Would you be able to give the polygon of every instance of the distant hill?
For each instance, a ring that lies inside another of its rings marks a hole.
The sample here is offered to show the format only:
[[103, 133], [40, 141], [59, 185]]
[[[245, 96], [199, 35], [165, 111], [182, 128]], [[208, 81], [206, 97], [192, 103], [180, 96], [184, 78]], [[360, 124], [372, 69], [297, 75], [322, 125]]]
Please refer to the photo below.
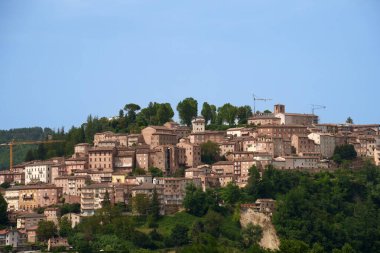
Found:
[[[0, 130], [0, 143], [7, 143], [13, 140], [17, 141], [30, 140], [42, 140], [46, 139], [49, 134], [53, 134], [55, 132], [49, 128], [33, 127], [31, 128], [21, 128], [6, 130]], [[14, 153], [13, 158], [15, 164], [23, 162], [27, 152], [31, 149], [36, 149], [38, 145], [16, 145], [13, 149]], [[5, 146], [0, 146], [0, 168], [1, 170], [9, 168], [9, 147]]]

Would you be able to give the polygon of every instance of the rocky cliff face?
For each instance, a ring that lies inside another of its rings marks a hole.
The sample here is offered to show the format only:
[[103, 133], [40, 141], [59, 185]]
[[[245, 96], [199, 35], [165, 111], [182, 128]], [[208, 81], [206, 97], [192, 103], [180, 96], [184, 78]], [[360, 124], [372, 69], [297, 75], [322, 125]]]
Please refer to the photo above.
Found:
[[245, 227], [250, 223], [254, 224], [252, 225], [257, 225], [261, 227], [263, 231], [263, 236], [260, 242], [259, 243], [261, 247], [268, 249], [274, 250], [278, 250], [280, 245], [280, 241], [278, 237], [275, 229], [271, 221], [271, 217], [262, 213], [255, 212], [251, 209], [247, 208], [249, 209], [242, 209], [240, 215], [240, 222], [242, 227]]

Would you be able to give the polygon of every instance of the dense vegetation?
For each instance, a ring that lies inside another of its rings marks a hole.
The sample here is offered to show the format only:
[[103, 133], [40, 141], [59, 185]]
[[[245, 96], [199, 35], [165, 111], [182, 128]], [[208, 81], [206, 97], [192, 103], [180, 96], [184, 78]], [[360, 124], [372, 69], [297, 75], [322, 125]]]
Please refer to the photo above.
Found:
[[[239, 222], [240, 203], [250, 203], [259, 198], [275, 198], [277, 202], [277, 209], [272, 219], [281, 240], [280, 253], [317, 253], [380, 252], [380, 168], [367, 163], [361, 170], [344, 169], [333, 172], [310, 173], [294, 171], [280, 171], [269, 167], [263, 172], [261, 180], [258, 169], [252, 168], [247, 188], [239, 189], [234, 183], [220, 189], [209, 189], [205, 192], [189, 184], [184, 202], [185, 211], [169, 216], [158, 216], [157, 195], [151, 199], [139, 197], [132, 199], [131, 206], [118, 205], [112, 206], [109, 201], [103, 202], [103, 208], [99, 209], [94, 216], [87, 218], [72, 231], [65, 220], [61, 221], [62, 232], [57, 230], [49, 224], [42, 224], [40, 239], [48, 238], [49, 234], [56, 235], [68, 235], [70, 243], [80, 252], [98, 252], [102, 250], [110, 252], [164, 252], [172, 248], [179, 252], [270, 252], [257, 245], [263, 233], [260, 227], [250, 225], [246, 228], [241, 228]], [[126, 215], [126, 211], [132, 210], [141, 215]]]
[[[49, 134], [53, 134], [53, 130], [48, 128], [34, 127], [32, 128], [22, 128], [6, 130], [0, 130], [0, 143], [7, 143], [13, 140], [17, 141], [30, 140], [45, 140]], [[23, 162], [26, 155], [29, 150], [35, 150], [37, 147], [37, 145], [13, 145], [13, 159], [15, 164]], [[9, 146], [0, 146], [0, 169], [4, 169], [9, 167]]]

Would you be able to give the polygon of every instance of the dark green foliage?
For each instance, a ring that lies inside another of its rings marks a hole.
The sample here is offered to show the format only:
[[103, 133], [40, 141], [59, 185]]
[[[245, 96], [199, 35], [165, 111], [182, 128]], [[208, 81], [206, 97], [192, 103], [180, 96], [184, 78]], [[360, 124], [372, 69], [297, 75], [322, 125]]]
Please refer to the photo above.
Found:
[[247, 124], [248, 122], [248, 118], [252, 116], [252, 110], [250, 106], [246, 105], [247, 106], [241, 106], [237, 108], [237, 114], [238, 124]]
[[6, 189], [10, 187], [10, 183], [9, 182], [5, 182], [1, 184], [0, 187], [4, 189]]
[[38, 223], [38, 227], [37, 232], [36, 230], [38, 240], [42, 242], [46, 242], [49, 238], [57, 236], [57, 228], [55, 224], [51, 221], [45, 221], [43, 220]]
[[60, 207], [60, 211], [61, 215], [64, 215], [68, 213], [80, 213], [80, 203], [77, 203], [71, 204], [66, 203], [61, 206]]
[[206, 201], [206, 193], [202, 191], [202, 189], [196, 187], [192, 184], [191, 184], [186, 187], [186, 194], [183, 203], [184, 207], [187, 209], [190, 214], [197, 216], [202, 216], [206, 213], [208, 209], [208, 205]]
[[201, 146], [201, 160], [203, 163], [210, 164], [215, 163], [215, 162], [220, 160], [221, 159], [219, 154], [220, 150], [219, 145], [216, 143], [209, 141], [205, 143], [202, 143]]
[[71, 222], [69, 221], [67, 217], [63, 217], [60, 219], [59, 226], [59, 234], [61, 237], [65, 237], [69, 236], [72, 232]]
[[7, 224], [8, 223], [7, 210], [7, 203], [4, 198], [2, 194], [0, 192], [0, 227], [1, 227]]
[[188, 237], [188, 233], [189, 229], [185, 226], [180, 224], [177, 224], [172, 230], [170, 235], [167, 241], [167, 245], [170, 246], [179, 246], [187, 244], [189, 239]]
[[[380, 243], [380, 222], [379, 218], [380, 208], [377, 195], [380, 184], [379, 168], [368, 164], [364, 169], [355, 172], [351, 171], [338, 171], [333, 173], [323, 172], [315, 174], [306, 174], [300, 175], [299, 185], [291, 188], [290, 191], [277, 195], [277, 210], [274, 214], [273, 221], [281, 238], [292, 240], [298, 240], [302, 241], [308, 245], [313, 245], [319, 243], [329, 252], [334, 249], [342, 250], [342, 248], [347, 242], [357, 252], [376, 252]], [[285, 175], [279, 175], [284, 179], [288, 176]], [[350, 246], [346, 246], [347, 251]], [[296, 247], [301, 247], [300, 244]]]
[[189, 98], [185, 98], [184, 100], [179, 102], [177, 106], [177, 112], [178, 110], [180, 120], [182, 124], [187, 124], [185, 125], [190, 126], [191, 124], [191, 120], [198, 115], [198, 104], [196, 100], [190, 97]]
[[227, 103], [222, 106], [218, 108], [217, 124], [221, 125], [225, 123], [226, 123], [230, 126], [231, 126], [235, 125], [235, 121], [237, 117], [238, 110], [236, 106], [231, 105], [230, 103]]
[[152, 198], [150, 202], [150, 206], [149, 209], [148, 214], [152, 216], [152, 221], [155, 222], [159, 219], [160, 213], [160, 203], [158, 197], [158, 195], [156, 189], [154, 189], [152, 196]]
[[145, 194], [137, 194], [136, 196], [132, 198], [132, 207], [133, 211], [141, 215], [147, 215], [149, 211], [150, 204], [150, 200], [149, 197]]
[[346, 145], [343, 145], [335, 147], [333, 158], [333, 159], [336, 163], [340, 164], [345, 160], [352, 160], [356, 158], [357, 157], [357, 153], [353, 145], [349, 144], [344, 144]]
[[263, 231], [262, 232], [262, 228], [260, 226], [254, 225], [251, 223], [249, 223], [246, 228], [243, 228], [242, 231], [242, 238], [244, 246], [244, 247], [248, 248], [256, 244], [261, 240]]
[[240, 201], [241, 197], [241, 191], [237, 185], [231, 182], [227, 184], [227, 186], [221, 189], [220, 192], [221, 199], [227, 204], [232, 205]]
[[163, 173], [162, 170], [161, 170], [158, 168], [154, 167], [150, 167], [149, 169], [149, 173], [153, 176], [151, 177], [163, 177]]
[[353, 124], [354, 123], [352, 118], [350, 117], [348, 117], [346, 121], [347, 124]]

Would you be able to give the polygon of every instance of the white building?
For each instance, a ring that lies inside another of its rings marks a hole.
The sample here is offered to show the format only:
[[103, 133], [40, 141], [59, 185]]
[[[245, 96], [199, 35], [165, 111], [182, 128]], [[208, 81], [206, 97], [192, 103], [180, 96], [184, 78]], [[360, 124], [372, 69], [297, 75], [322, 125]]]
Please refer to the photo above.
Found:
[[205, 130], [205, 119], [201, 116], [199, 116], [195, 118], [192, 121], [192, 133], [197, 133], [206, 131]]
[[48, 183], [48, 184], [52, 182], [52, 167], [53, 163], [47, 162], [43, 163], [36, 163], [29, 165], [25, 166], [25, 184], [28, 184], [34, 182], [39, 182]]

